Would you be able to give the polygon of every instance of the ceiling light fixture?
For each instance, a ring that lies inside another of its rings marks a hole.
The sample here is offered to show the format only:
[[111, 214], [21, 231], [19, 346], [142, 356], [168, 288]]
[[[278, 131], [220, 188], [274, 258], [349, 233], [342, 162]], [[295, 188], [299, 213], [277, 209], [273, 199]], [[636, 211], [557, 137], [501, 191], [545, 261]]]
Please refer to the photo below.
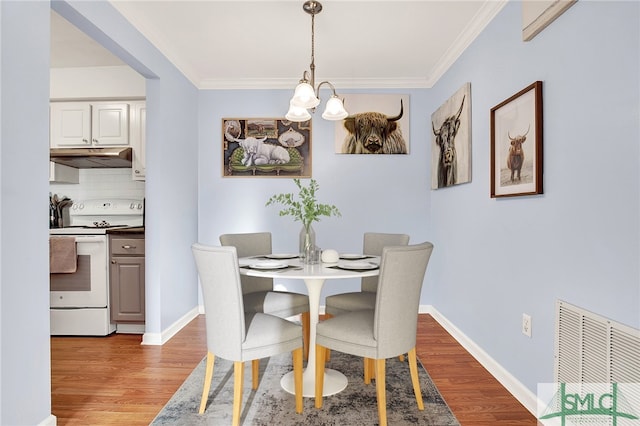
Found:
[[290, 101], [290, 108], [286, 115], [287, 119], [292, 121], [301, 122], [311, 119], [311, 115], [308, 110], [314, 111], [316, 106], [320, 103], [319, 95], [320, 87], [325, 84], [331, 88], [332, 92], [331, 98], [327, 101], [325, 109], [322, 115], [323, 119], [334, 121], [342, 120], [348, 116], [348, 112], [344, 108], [343, 101], [338, 98], [335, 88], [331, 82], [327, 81], [320, 82], [314, 91], [315, 81], [315, 52], [314, 43], [315, 39], [314, 26], [314, 16], [322, 11], [322, 4], [317, 1], [310, 0], [303, 3], [303, 10], [307, 13], [311, 15], [311, 59], [310, 70], [305, 70], [299, 83], [296, 87], [293, 96]]

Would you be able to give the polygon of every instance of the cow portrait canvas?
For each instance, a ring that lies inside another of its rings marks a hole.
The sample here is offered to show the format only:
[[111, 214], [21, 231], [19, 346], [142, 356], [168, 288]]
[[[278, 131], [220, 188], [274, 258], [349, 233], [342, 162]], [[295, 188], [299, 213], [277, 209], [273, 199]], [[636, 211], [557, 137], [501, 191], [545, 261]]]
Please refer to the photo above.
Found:
[[342, 154], [409, 154], [409, 124], [410, 110], [409, 95], [395, 94], [347, 94], [343, 96], [345, 108], [350, 115], [342, 121], [336, 122], [335, 131], [335, 152]]
[[537, 81], [491, 109], [491, 198], [498, 197], [543, 194], [542, 179], [543, 175], [542, 162], [543, 157], [542, 146], [542, 81]]
[[465, 83], [431, 115], [432, 158], [431, 185], [432, 189], [438, 189], [466, 183], [471, 181], [471, 83]]

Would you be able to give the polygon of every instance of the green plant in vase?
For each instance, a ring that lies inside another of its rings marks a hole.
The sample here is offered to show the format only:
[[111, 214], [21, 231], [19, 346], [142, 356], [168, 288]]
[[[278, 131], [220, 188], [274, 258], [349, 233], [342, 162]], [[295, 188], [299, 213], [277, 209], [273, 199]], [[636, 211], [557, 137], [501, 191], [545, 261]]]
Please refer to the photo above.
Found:
[[315, 233], [312, 227], [312, 222], [319, 221], [322, 215], [329, 217], [333, 215], [340, 218], [341, 214], [337, 207], [333, 205], [318, 203], [316, 195], [319, 189], [318, 183], [313, 179], [311, 179], [308, 186], [304, 186], [299, 179], [292, 179], [300, 191], [297, 198], [291, 193], [277, 194], [270, 197], [265, 206], [277, 204], [285, 206], [279, 213], [280, 216], [292, 216], [295, 221], [300, 221], [303, 226], [300, 236], [300, 255], [306, 260], [306, 253], [315, 248]]

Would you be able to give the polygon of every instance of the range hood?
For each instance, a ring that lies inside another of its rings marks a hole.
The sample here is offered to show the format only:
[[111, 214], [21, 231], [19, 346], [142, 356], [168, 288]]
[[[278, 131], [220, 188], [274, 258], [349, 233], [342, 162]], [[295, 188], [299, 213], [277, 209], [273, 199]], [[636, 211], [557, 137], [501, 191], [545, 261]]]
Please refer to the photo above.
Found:
[[132, 168], [132, 147], [106, 147], [104, 148], [50, 148], [50, 161], [61, 164], [80, 169], [95, 168]]

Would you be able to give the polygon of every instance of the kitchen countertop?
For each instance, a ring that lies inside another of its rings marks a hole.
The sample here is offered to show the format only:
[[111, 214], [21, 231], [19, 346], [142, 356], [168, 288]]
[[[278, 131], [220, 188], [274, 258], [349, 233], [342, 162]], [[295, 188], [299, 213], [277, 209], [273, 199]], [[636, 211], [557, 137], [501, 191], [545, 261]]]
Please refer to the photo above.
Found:
[[119, 228], [109, 229], [107, 230], [107, 234], [144, 234], [146, 228], [142, 227], [130, 227], [128, 228]]

